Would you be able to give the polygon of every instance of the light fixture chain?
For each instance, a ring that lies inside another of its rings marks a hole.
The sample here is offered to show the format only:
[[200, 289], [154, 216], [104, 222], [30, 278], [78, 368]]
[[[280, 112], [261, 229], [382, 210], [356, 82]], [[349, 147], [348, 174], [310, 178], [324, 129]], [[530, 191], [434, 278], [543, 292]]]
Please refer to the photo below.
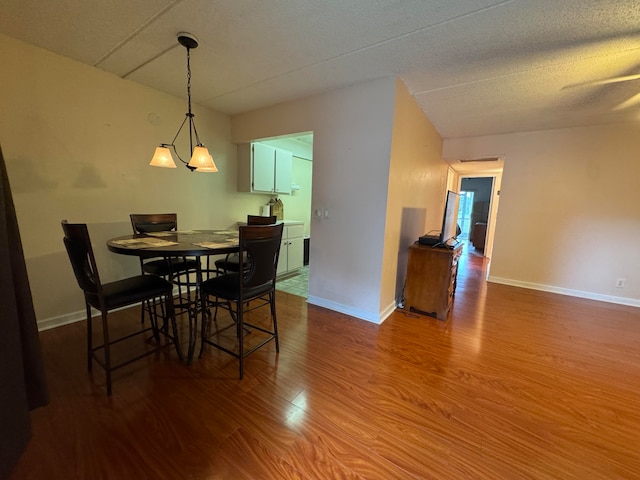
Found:
[[187, 84], [188, 106], [188, 113], [190, 128], [190, 149], [193, 154], [193, 144], [192, 133], [195, 137], [196, 145], [197, 146], [201, 145], [195, 124], [194, 118], [194, 114], [192, 113], [191, 100], [191, 78], [190, 55], [190, 51], [191, 49], [187, 47]]
[[191, 77], [190, 56], [190, 49], [186, 47], [187, 53], [187, 84], [188, 106], [188, 112], [190, 116], [191, 114]]

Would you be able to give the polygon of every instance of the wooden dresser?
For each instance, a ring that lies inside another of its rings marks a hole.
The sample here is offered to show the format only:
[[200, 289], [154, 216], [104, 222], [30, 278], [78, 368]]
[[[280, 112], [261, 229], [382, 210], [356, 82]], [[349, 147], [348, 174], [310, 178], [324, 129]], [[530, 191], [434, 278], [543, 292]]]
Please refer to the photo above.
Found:
[[404, 310], [436, 317], [441, 320], [445, 320], [452, 305], [455, 291], [458, 263], [462, 250], [462, 244], [453, 249], [437, 248], [421, 245], [417, 243], [410, 246], [404, 295]]

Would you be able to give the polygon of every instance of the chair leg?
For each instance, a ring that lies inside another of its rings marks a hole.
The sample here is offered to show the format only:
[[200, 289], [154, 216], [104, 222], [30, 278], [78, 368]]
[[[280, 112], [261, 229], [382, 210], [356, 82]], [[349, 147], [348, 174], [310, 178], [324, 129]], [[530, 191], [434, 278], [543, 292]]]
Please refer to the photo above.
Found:
[[110, 347], [110, 343], [108, 327], [107, 315], [107, 311], [103, 310], [101, 313], [102, 318], [102, 322], [104, 345], [104, 361], [106, 377], [107, 393], [110, 396], [112, 392], [111, 379], [111, 368]]
[[86, 302], [87, 326], [87, 360], [88, 372], [92, 372], [93, 355], [92, 338], [93, 333], [92, 332], [92, 324], [91, 309], [90, 305]]
[[[167, 310], [168, 310], [166, 306], [167, 305], [166, 301], [164, 302], [157, 302], [154, 298], [154, 303], [158, 303], [159, 309], [160, 307], [160, 318], [162, 318], [162, 326], [157, 330], [164, 332], [165, 334], [168, 333], [168, 328], [167, 319], [169, 319], [170, 318]], [[157, 325], [157, 311], [155, 311], [156, 315], [156, 327]]]
[[[146, 303], [144, 300], [141, 305], [141, 325], [145, 324], [144, 323], [145, 315]], [[139, 258], [141, 271], [141, 274], [145, 274], [143, 267], [144, 263], [142, 258]]]
[[269, 295], [270, 299], [270, 303], [271, 313], [273, 324], [273, 328], [276, 350], [276, 352], [279, 352], [279, 341], [277, 323], [275, 297], [275, 292], [271, 292]]
[[147, 305], [149, 314], [151, 327], [154, 340], [158, 343], [160, 342], [158, 327], [158, 322], [157, 318], [158, 318], [157, 312], [158, 306], [155, 298], [144, 301]]
[[208, 295], [204, 294], [200, 291], [200, 299], [202, 315], [201, 332], [201, 343], [199, 355], [199, 359], [203, 356], [205, 341], [207, 333], [207, 326], [210, 320], [207, 319], [208, 315], [207, 314], [208, 310], [207, 309], [207, 303]]
[[166, 318], [168, 317], [171, 324], [173, 336], [173, 342], [177, 352], [178, 356], [181, 361], [183, 360], [183, 356], [181, 346], [179, 342], [178, 332], [177, 327], [177, 322], [175, 314], [175, 309], [172, 294], [166, 295], [165, 304], [166, 308], [165, 327], [166, 325]]
[[244, 338], [243, 317], [243, 313], [244, 307], [237, 301], [237, 328], [238, 344], [239, 366], [239, 379], [242, 380], [243, 379], [244, 359]]

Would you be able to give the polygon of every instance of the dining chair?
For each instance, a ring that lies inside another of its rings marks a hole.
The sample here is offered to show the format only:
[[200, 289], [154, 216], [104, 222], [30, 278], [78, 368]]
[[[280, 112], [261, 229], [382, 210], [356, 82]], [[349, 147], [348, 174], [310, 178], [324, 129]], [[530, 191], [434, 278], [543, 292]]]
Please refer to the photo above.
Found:
[[[205, 344], [210, 345], [239, 359], [239, 378], [243, 379], [244, 369], [244, 358], [274, 339], [276, 352], [279, 352], [275, 294], [276, 274], [283, 229], [283, 224], [277, 225], [248, 225], [239, 227], [239, 271], [225, 274], [204, 281], [200, 287], [203, 316], [201, 328], [201, 345], [200, 356], [202, 356]], [[219, 328], [217, 319], [218, 307], [228, 310], [233, 323]], [[264, 318], [252, 313], [251, 323], [247, 322], [247, 314], [263, 307], [269, 307], [269, 321], [267, 325]], [[231, 340], [235, 345], [225, 343], [224, 332], [235, 326], [235, 334]], [[250, 336], [253, 341], [249, 349], [245, 348], [245, 336], [246, 332], [259, 333]], [[215, 313], [211, 316], [210, 308], [214, 304], [216, 308]], [[245, 262], [250, 264], [250, 268], [245, 268]], [[212, 331], [213, 323], [217, 327]], [[216, 298], [212, 303], [210, 297]]]
[[[88, 371], [91, 372], [94, 359], [106, 372], [106, 386], [108, 395], [112, 394], [112, 372], [139, 359], [165, 348], [177, 339], [177, 333], [171, 283], [161, 277], [153, 275], [139, 275], [107, 283], [101, 283], [86, 223], [71, 224], [64, 219], [61, 223], [64, 234], [64, 243], [78, 284], [84, 294], [87, 325], [87, 339]], [[158, 328], [157, 314], [152, 316], [151, 326], [127, 335], [111, 338], [109, 330], [108, 313], [113, 310], [143, 302], [151, 299], [162, 299], [164, 303], [162, 328]], [[147, 334], [152, 333], [157, 346], [116, 364], [113, 364], [111, 348], [114, 344], [136, 336]], [[101, 315], [103, 340], [101, 345], [93, 346], [93, 320], [91, 314], [92, 307], [100, 311]], [[164, 345], [160, 343], [160, 332], [171, 341]], [[170, 335], [167, 331], [167, 319], [170, 320], [172, 331]], [[178, 356], [183, 357], [177, 344]], [[100, 350], [103, 354], [99, 355]]]
[[[171, 257], [147, 259], [140, 258], [141, 270], [143, 274], [151, 274], [161, 276], [177, 286], [179, 302], [178, 307], [189, 305], [189, 296], [191, 288], [196, 286], [191, 276], [196, 273], [199, 267], [199, 260], [185, 257]], [[177, 213], [164, 213], [162, 214], [129, 214], [134, 234], [145, 234], [163, 232], [177, 232]], [[144, 308], [142, 314], [142, 321], [144, 321]]]
[[[239, 253], [232, 253], [226, 255], [224, 259], [219, 259], [214, 262], [216, 273], [221, 274], [239, 271]], [[277, 220], [277, 216], [267, 216], [247, 215], [247, 225], [268, 225], [275, 224]], [[245, 264], [247, 263], [245, 258]]]

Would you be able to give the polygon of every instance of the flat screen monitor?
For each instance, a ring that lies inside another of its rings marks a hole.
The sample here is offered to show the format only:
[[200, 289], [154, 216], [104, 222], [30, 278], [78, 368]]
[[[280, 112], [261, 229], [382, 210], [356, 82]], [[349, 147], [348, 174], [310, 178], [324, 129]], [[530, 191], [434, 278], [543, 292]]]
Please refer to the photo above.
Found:
[[440, 244], [446, 244], [457, 236], [457, 225], [458, 209], [460, 201], [460, 195], [452, 191], [447, 191], [447, 194], [440, 238]]

